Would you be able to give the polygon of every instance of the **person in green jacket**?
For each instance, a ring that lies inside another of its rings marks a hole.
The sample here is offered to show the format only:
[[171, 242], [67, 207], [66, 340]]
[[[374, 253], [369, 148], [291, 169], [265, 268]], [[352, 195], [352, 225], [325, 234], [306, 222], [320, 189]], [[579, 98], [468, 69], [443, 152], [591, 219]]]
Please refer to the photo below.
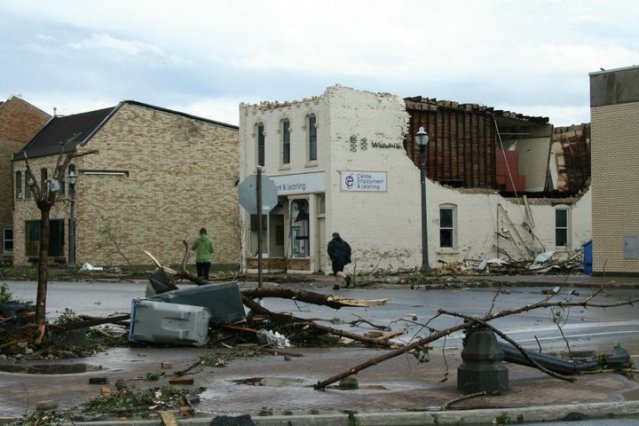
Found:
[[210, 238], [208, 237], [206, 228], [201, 228], [197, 239], [192, 244], [191, 248], [196, 251], [196, 269], [198, 278], [205, 280], [209, 280], [209, 273], [211, 265], [212, 257], [214, 250], [213, 244]]

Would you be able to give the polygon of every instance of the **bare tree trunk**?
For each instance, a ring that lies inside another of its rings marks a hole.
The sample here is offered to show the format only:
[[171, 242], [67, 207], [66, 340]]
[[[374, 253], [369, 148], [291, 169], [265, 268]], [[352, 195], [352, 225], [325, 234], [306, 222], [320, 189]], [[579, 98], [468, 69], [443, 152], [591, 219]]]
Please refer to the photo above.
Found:
[[45, 323], [46, 311], [46, 302], [48, 278], [48, 258], [49, 248], [50, 226], [49, 222], [50, 210], [50, 206], [42, 202], [39, 206], [41, 210], [40, 237], [40, 244], [38, 266], [38, 283], [37, 288], [35, 320], [38, 325]]

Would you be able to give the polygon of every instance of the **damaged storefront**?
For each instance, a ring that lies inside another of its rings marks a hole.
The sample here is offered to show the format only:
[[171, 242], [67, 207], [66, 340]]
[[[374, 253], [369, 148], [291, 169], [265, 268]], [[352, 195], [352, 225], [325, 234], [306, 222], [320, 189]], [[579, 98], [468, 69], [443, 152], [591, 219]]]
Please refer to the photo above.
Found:
[[[481, 106], [418, 97], [404, 99], [385, 93], [373, 93], [332, 85], [321, 96], [294, 102], [269, 102], [240, 106], [240, 180], [254, 173], [258, 166], [278, 187], [278, 203], [262, 223], [264, 269], [272, 272], [307, 273], [331, 271], [325, 250], [332, 232], [339, 232], [354, 248], [349, 272], [370, 274], [414, 271], [420, 267], [422, 238], [426, 238], [431, 268], [462, 270], [469, 267], [476, 270], [485, 260], [499, 259], [500, 264], [534, 262], [540, 254], [553, 251], [553, 258], [573, 259], [591, 237], [591, 200], [589, 188], [589, 125], [554, 128], [545, 117], [531, 117]], [[257, 270], [257, 216], [243, 213], [242, 264], [249, 270]], [[415, 133], [422, 126], [431, 139], [426, 148], [426, 233], [421, 230], [420, 165]]]
[[[321, 263], [324, 252], [321, 248], [325, 243], [325, 239], [317, 237], [324, 234], [319, 231], [324, 229], [325, 200], [324, 192], [325, 182], [325, 172], [314, 172], [302, 174], [275, 176], [271, 178], [277, 189], [278, 196], [276, 206], [262, 219], [263, 263], [267, 270], [278, 271], [313, 271], [317, 262]], [[258, 226], [258, 217], [254, 213], [250, 218], [250, 236], [248, 242], [252, 256], [248, 257], [247, 265], [249, 269], [257, 269]]]

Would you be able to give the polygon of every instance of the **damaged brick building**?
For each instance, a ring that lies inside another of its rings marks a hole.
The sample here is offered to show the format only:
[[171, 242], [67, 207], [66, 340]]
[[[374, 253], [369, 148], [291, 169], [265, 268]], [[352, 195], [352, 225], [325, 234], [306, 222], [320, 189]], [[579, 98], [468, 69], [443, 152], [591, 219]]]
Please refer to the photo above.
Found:
[[[431, 183], [436, 183], [427, 202], [440, 235], [429, 230], [436, 259], [445, 262], [459, 262], [470, 259], [500, 257], [512, 260], [533, 260], [536, 254], [550, 250], [562, 252], [565, 258], [572, 257], [590, 237], [590, 124], [554, 128], [547, 117], [533, 117], [474, 104], [464, 104], [420, 97], [404, 99], [409, 116], [409, 132], [403, 141], [408, 157], [419, 167], [419, 151], [413, 137], [423, 125], [430, 137], [426, 154], [426, 173]], [[431, 205], [433, 198], [441, 204], [438, 210]], [[473, 226], [464, 226], [471, 223], [485, 231], [479, 231]], [[472, 215], [462, 213], [470, 208]]]
[[[360, 272], [392, 271], [413, 269], [420, 264], [421, 243], [419, 150], [414, 141], [417, 130], [423, 126], [431, 136], [427, 151], [427, 223], [428, 249], [431, 266], [478, 263], [483, 259], [498, 257], [507, 259], [531, 261], [539, 254], [552, 250], [570, 258], [591, 236], [591, 200], [589, 188], [589, 125], [554, 129], [546, 117], [531, 117], [473, 104], [462, 104], [419, 97], [403, 99], [388, 93], [372, 93], [336, 85], [326, 89], [323, 95], [298, 101], [272, 102], [240, 106], [240, 179], [249, 176], [259, 164], [278, 187], [278, 204], [266, 218], [262, 232], [268, 269], [285, 269], [308, 273], [331, 270], [324, 252], [332, 232], [339, 231], [352, 245], [355, 259], [351, 268]], [[242, 220], [245, 233], [242, 264], [251, 270], [256, 252], [257, 229], [246, 216]]]

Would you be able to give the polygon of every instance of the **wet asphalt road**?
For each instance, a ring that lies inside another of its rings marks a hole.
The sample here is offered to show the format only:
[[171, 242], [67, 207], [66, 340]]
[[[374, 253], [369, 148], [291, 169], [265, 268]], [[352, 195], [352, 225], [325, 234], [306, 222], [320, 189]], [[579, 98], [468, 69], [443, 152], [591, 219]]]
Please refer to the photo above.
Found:
[[[298, 284], [296, 288], [362, 299], [388, 299], [386, 304], [369, 308], [343, 308], [339, 310], [282, 299], [263, 299], [264, 306], [274, 311], [287, 311], [301, 317], [327, 320], [327, 325], [359, 333], [374, 330], [365, 322], [353, 323], [362, 319], [376, 325], [386, 326], [393, 330], [405, 328], [408, 332], [399, 338], [404, 341], [427, 334], [424, 323], [439, 330], [460, 323], [458, 318], [436, 315], [439, 307], [473, 316], [483, 316], [492, 308], [492, 312], [538, 302], [547, 296], [541, 293], [548, 290], [544, 287], [515, 287], [495, 297], [496, 290], [491, 288], [430, 290], [395, 287], [333, 290], [328, 283]], [[525, 347], [537, 349], [541, 345], [544, 352], [554, 352], [566, 350], [566, 344], [553, 318], [559, 316], [563, 331], [572, 350], [586, 350], [607, 351], [619, 343], [632, 354], [639, 354], [639, 322], [635, 307], [623, 306], [608, 309], [574, 307], [569, 309], [541, 310], [531, 311], [493, 321], [494, 325]], [[144, 297], [146, 283], [49, 282], [47, 300], [47, 314], [51, 319], [59, 316], [67, 308], [77, 313], [98, 316], [130, 312], [132, 298]], [[36, 282], [6, 281], [14, 298], [25, 301], [35, 301]], [[596, 303], [612, 303], [632, 297], [639, 297], [639, 289], [610, 289], [592, 300]], [[576, 288], [577, 295], [570, 295], [571, 288], [563, 290], [553, 297], [562, 300], [580, 300], [593, 293], [592, 289]], [[434, 342], [432, 346], [461, 347], [461, 333], [457, 333], [444, 340]]]

